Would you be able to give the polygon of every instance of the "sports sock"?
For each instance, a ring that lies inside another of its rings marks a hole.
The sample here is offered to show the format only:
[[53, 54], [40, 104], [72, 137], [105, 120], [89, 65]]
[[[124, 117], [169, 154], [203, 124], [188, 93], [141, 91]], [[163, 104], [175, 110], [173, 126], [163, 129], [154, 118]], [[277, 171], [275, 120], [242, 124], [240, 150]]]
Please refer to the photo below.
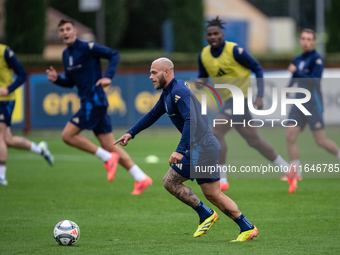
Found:
[[134, 178], [136, 182], [137, 182], [141, 181], [145, 179], [147, 175], [135, 164], [135, 165], [131, 167], [128, 171]]
[[283, 159], [279, 154], [276, 159], [273, 162], [273, 164], [279, 167], [280, 167], [281, 171], [282, 172], [286, 173], [289, 172], [289, 166], [288, 162]]
[[246, 231], [254, 228], [253, 223], [252, 225], [242, 213], [238, 218], [234, 219], [235, 223], [240, 227], [240, 232]]
[[340, 162], [340, 149], [337, 155], [337, 157], [339, 160]]
[[36, 143], [32, 142], [31, 145], [30, 151], [40, 154], [42, 153], [42, 150]]
[[226, 169], [226, 165], [224, 164], [219, 164], [219, 165], [221, 168], [220, 176], [220, 180], [222, 183], [226, 183], [228, 182], [227, 179], [227, 173], [222, 170], [225, 169]]
[[6, 179], [6, 166], [2, 165], [1, 167], [0, 165], [0, 179], [6, 180], [4, 179]]
[[201, 201], [200, 202], [197, 206], [193, 208], [198, 214], [200, 219], [200, 223], [204, 221], [205, 219], [209, 217], [213, 214], [213, 210], [208, 207]]
[[292, 159], [291, 164], [295, 164], [297, 167], [297, 176], [301, 176], [301, 170], [299, 166], [300, 166], [300, 161], [298, 158], [297, 160], [293, 160]]
[[100, 147], [99, 146], [95, 154], [95, 156], [96, 156], [102, 160], [103, 162], [107, 162], [111, 157], [112, 156], [110, 152], [107, 151]]

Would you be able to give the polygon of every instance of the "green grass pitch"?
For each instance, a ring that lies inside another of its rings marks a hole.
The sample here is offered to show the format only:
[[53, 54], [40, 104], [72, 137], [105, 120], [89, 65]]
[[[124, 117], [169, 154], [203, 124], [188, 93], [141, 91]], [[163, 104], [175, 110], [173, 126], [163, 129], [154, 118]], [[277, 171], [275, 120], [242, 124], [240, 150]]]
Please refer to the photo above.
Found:
[[[55, 157], [55, 165], [52, 169], [39, 155], [26, 151], [10, 149], [7, 164], [7, 172], [8, 186], [0, 186], [0, 254], [173, 254], [339, 254], [340, 244], [340, 178], [305, 178], [299, 182], [296, 193], [288, 194], [288, 184], [275, 178], [229, 178], [230, 189], [226, 192], [238, 205], [247, 218], [258, 227], [259, 233], [258, 237], [246, 243], [230, 243], [239, 233], [238, 226], [208, 202], [203, 196], [196, 182], [186, 182], [206, 204], [218, 211], [219, 219], [206, 234], [199, 238], [192, 238], [199, 222], [196, 212], [173, 197], [163, 188], [162, 179], [168, 169], [168, 158], [175, 149], [180, 139], [179, 133], [173, 129], [150, 129], [143, 132], [130, 142], [126, 149], [134, 160], [153, 180], [153, 185], [140, 196], [130, 196], [135, 180], [120, 166], [112, 183], [107, 182], [106, 172], [101, 161], [95, 157], [68, 146], [62, 142], [59, 131], [47, 131], [33, 132], [28, 138], [36, 142], [46, 140]], [[235, 131], [231, 131], [226, 138], [229, 146], [228, 163], [238, 167], [243, 164], [252, 165], [268, 164], [267, 160], [256, 151], [248, 147], [245, 142]], [[312, 164], [325, 163], [338, 164], [337, 158], [316, 147], [309, 130], [305, 130], [298, 140], [302, 162]], [[74, 221], [79, 225], [81, 233], [80, 240], [76, 245], [68, 247], [60, 246], [54, 241], [52, 233], [55, 225], [60, 221], [66, 219]], [[278, 153], [287, 159], [284, 128], [264, 128], [259, 131], [263, 138], [272, 144]], [[340, 146], [339, 127], [327, 127], [326, 134]], [[145, 157], [152, 154], [156, 155], [161, 159], [159, 164], [145, 164]], [[115, 135], [117, 139], [126, 130], [116, 130]], [[91, 133], [84, 134], [94, 140]]]

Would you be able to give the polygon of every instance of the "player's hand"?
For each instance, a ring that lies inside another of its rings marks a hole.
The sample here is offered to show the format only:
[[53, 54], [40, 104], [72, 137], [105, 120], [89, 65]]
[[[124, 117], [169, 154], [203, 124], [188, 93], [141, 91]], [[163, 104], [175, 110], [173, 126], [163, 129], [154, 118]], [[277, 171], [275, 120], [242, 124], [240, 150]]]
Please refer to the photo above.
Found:
[[292, 73], [294, 73], [297, 69], [295, 65], [291, 63], [288, 67], [288, 71]]
[[104, 78], [99, 79], [95, 85], [97, 86], [101, 85], [104, 89], [105, 88], [111, 84], [111, 79], [106, 77], [102, 77]]
[[57, 80], [58, 76], [57, 72], [56, 71], [53, 66], [50, 66], [49, 69], [46, 70], [48, 80], [54, 82]]
[[172, 166], [173, 164], [177, 164], [183, 157], [183, 155], [182, 154], [177, 152], [173, 152], [170, 157], [169, 160], [169, 165]]
[[7, 96], [9, 93], [9, 91], [7, 87], [5, 88], [0, 88], [0, 96]]
[[256, 109], [261, 110], [263, 107], [263, 101], [262, 97], [257, 96], [256, 100], [255, 100], [254, 104], [256, 108]]
[[197, 79], [196, 78], [195, 83], [196, 88], [201, 88], [205, 86], [203, 85], [204, 83], [203, 79]]
[[128, 142], [132, 137], [132, 135], [128, 133], [125, 134], [120, 138], [117, 140], [116, 141], [114, 144], [115, 146], [118, 142], [119, 143], [123, 146], [125, 146], [129, 143]]

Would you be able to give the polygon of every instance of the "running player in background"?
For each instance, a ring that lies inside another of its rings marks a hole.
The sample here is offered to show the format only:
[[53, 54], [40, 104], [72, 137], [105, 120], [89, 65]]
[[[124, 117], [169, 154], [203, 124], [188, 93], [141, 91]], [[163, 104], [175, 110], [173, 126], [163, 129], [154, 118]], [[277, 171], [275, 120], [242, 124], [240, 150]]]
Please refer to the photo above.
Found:
[[[182, 183], [189, 179], [193, 181], [195, 179], [191, 174], [193, 169], [197, 166], [216, 166], [220, 150], [220, 145], [216, 138], [212, 133], [208, 125], [207, 117], [200, 114], [201, 105], [195, 96], [184, 82], [175, 78], [174, 73], [174, 66], [171, 60], [164, 58], [158, 58], [152, 64], [150, 70], [150, 78], [154, 85], [155, 89], [163, 91], [158, 101], [151, 111], [142, 117], [127, 133], [117, 140], [115, 144], [119, 143], [124, 146], [141, 131], [149, 127], [159, 119], [163, 114], [167, 113], [172, 122], [182, 135], [176, 151], [172, 153], [169, 159], [170, 168], [164, 178], [163, 182], [165, 189], [178, 199], [192, 208], [197, 212], [200, 219], [198, 227], [193, 237], [198, 237], [207, 232], [218, 217], [217, 213], [213, 210], [205, 205], [196, 195], [191, 188]], [[220, 190], [219, 175], [213, 175], [196, 178], [196, 180], [206, 198], [239, 226], [241, 231], [235, 242], [247, 241], [258, 235], [258, 230], [239, 210], [235, 202], [227, 196]]]
[[[27, 78], [27, 75], [23, 67], [12, 50], [5, 45], [0, 44], [0, 185], [7, 185], [8, 183], [6, 176], [6, 162], [8, 153], [7, 148], [10, 147], [27, 150], [40, 154], [46, 159], [48, 163], [52, 166], [54, 162], [53, 156], [48, 149], [47, 143], [43, 141], [37, 144], [23, 137], [13, 136], [11, 132], [11, 123], [12, 115], [15, 103], [15, 95], [14, 90], [23, 84]], [[14, 72], [17, 76], [13, 82]]]
[[[63, 62], [65, 70], [65, 78], [59, 77], [53, 66], [46, 70], [49, 80], [60, 86], [71, 88], [76, 84], [81, 102], [81, 108], [71, 119], [66, 125], [62, 133], [62, 138], [65, 143], [84, 151], [95, 155], [103, 161], [108, 175], [108, 181], [112, 181], [115, 175], [118, 161], [134, 178], [135, 182], [134, 189], [132, 195], [140, 195], [146, 188], [152, 184], [152, 179], [143, 172], [132, 160], [128, 154], [120, 146], [114, 146], [114, 137], [112, 131], [112, 127], [110, 118], [107, 113], [108, 102], [107, 97], [103, 89], [111, 84], [111, 80], [115, 74], [119, 60], [119, 53], [107, 47], [91, 42], [87, 42], [77, 39], [77, 31], [72, 20], [61, 20], [58, 25], [58, 35], [67, 47], [63, 53]], [[92, 130], [102, 146], [100, 148], [85, 137], [80, 135], [80, 132], [85, 129]], [[108, 67], [103, 77], [100, 61], [101, 57], [109, 60]]]
[[[300, 36], [300, 43], [303, 53], [295, 57], [293, 63], [288, 66], [288, 71], [292, 72], [292, 79], [288, 86], [290, 87], [297, 83], [299, 87], [309, 90], [311, 94], [311, 98], [308, 102], [304, 103], [304, 107], [312, 114], [308, 116], [304, 115], [296, 105], [293, 106], [289, 115], [289, 119], [293, 119], [297, 121], [297, 126], [287, 128], [286, 134], [287, 148], [289, 158], [292, 164], [300, 166], [299, 152], [297, 142], [297, 138], [299, 134], [308, 122], [316, 144], [320, 147], [335, 155], [340, 161], [340, 153], [339, 148], [333, 141], [326, 138], [325, 131], [325, 127], [323, 117], [323, 102], [320, 84], [324, 67], [324, 60], [320, 53], [315, 50], [315, 46], [316, 42], [315, 37], [315, 32], [310, 29], [303, 29]], [[297, 173], [298, 181], [302, 179], [301, 169], [297, 166]], [[296, 98], [305, 97], [301, 93], [297, 93]], [[282, 177], [281, 180], [287, 180], [287, 177]], [[296, 123], [291, 122], [290, 125], [294, 125]]]
[[[233, 115], [233, 100], [231, 92], [226, 89], [218, 89], [225, 103], [216, 118], [219, 119], [227, 119], [229, 124], [231, 119], [235, 122], [249, 121], [252, 117], [249, 110], [247, 102], [247, 90], [250, 85], [250, 70], [256, 74], [258, 91], [254, 104], [259, 110], [263, 108], [263, 103], [262, 99], [264, 91], [263, 78], [263, 71], [261, 65], [249, 54], [235, 43], [224, 40], [225, 36], [222, 30], [224, 27], [224, 22], [217, 17], [208, 22], [206, 29], [206, 39], [209, 44], [199, 54], [198, 60], [199, 68], [199, 78], [226, 78], [231, 79], [235, 78], [235, 85], [239, 87], [243, 92], [245, 99], [244, 103], [245, 115]], [[281, 156], [276, 153], [270, 144], [260, 137], [255, 127], [236, 125], [236, 129], [239, 133], [247, 142], [250, 147], [254, 148], [266, 158], [277, 166], [289, 167], [289, 165]], [[227, 145], [224, 137], [231, 128], [231, 125], [216, 125], [212, 130], [221, 145], [221, 151], [219, 159], [219, 163], [221, 167], [225, 166], [226, 162]], [[221, 177], [221, 190], [224, 191], [229, 188], [229, 184], [227, 180], [226, 172], [222, 172]], [[290, 192], [295, 190], [294, 186], [290, 186]]]

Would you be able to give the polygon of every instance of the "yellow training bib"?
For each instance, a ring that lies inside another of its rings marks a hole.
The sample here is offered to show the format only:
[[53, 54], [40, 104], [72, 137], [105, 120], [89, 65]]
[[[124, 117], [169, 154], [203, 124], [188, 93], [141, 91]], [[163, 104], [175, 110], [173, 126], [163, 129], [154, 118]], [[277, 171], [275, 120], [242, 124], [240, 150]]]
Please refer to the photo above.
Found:
[[[238, 45], [236, 43], [230, 42], [225, 41], [225, 45], [223, 50], [220, 56], [216, 58], [211, 54], [211, 46], [209, 45], [203, 48], [201, 55], [201, 60], [204, 67], [207, 72], [211, 78], [213, 78], [214, 83], [222, 84], [229, 84], [234, 85], [240, 88], [243, 92], [245, 99], [247, 96], [247, 90], [250, 85], [250, 70], [237, 62], [234, 57], [233, 52], [234, 47]], [[219, 89], [219, 91], [224, 101], [225, 101], [232, 96], [231, 92], [227, 89]], [[214, 78], [223, 78], [223, 80], [219, 79], [214, 81]]]
[[[6, 45], [0, 44], [0, 88], [5, 88], [12, 84], [13, 80], [13, 70], [9, 68], [7, 63], [5, 59], [5, 50], [7, 47]], [[13, 91], [11, 94], [10, 92], [7, 96], [3, 97], [0, 97], [0, 101], [10, 101], [15, 100], [15, 95]]]

